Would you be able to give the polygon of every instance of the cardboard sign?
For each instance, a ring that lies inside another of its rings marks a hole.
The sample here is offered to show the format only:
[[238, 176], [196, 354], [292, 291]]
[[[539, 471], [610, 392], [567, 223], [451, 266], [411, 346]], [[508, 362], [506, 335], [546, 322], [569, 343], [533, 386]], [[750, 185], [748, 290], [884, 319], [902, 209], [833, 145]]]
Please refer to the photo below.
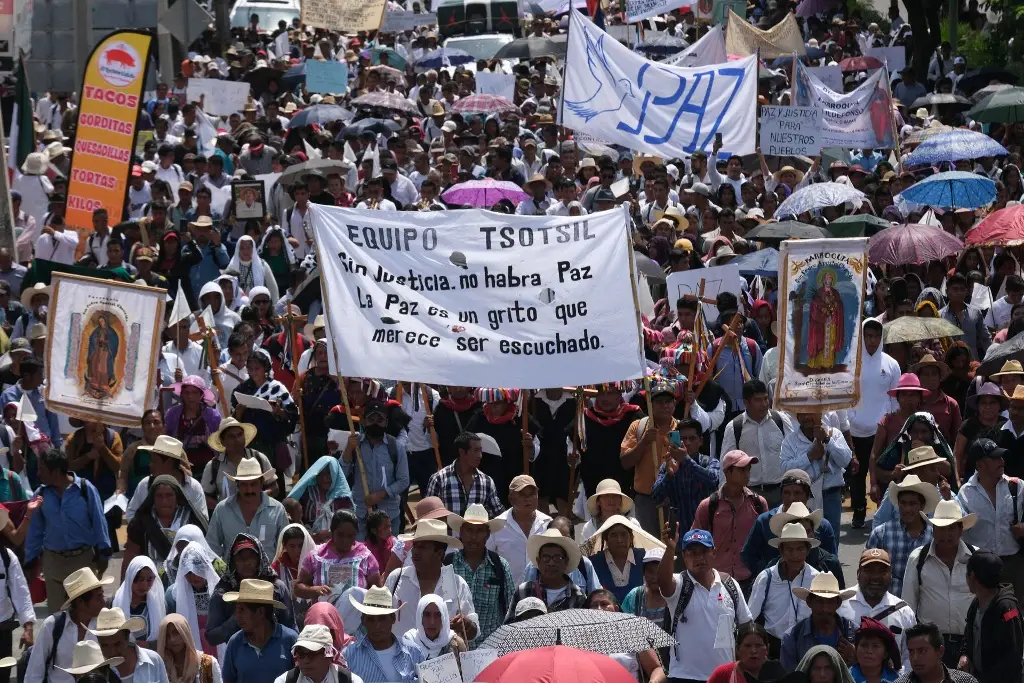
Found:
[[813, 157], [819, 155], [821, 148], [821, 110], [813, 107], [781, 106], [762, 106], [760, 112], [760, 130], [759, 141], [762, 152], [766, 155], [797, 155]]
[[249, 99], [251, 85], [247, 82], [236, 82], [217, 79], [202, 78], [202, 79], [191, 78], [188, 82], [186, 96], [189, 102], [202, 102], [205, 113], [221, 116], [226, 116], [241, 111]]
[[309, 92], [317, 93], [340, 94], [346, 93], [348, 88], [348, 65], [343, 62], [320, 60], [306, 61], [306, 87]]

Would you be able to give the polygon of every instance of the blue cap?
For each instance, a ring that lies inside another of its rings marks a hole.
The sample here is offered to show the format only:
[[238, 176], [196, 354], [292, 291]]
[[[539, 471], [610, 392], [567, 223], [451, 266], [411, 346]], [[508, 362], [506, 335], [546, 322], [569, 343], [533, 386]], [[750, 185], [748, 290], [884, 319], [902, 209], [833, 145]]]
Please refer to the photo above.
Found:
[[691, 544], [698, 543], [708, 548], [715, 548], [713, 537], [709, 531], [701, 529], [692, 529], [683, 536], [682, 541], [684, 549]]

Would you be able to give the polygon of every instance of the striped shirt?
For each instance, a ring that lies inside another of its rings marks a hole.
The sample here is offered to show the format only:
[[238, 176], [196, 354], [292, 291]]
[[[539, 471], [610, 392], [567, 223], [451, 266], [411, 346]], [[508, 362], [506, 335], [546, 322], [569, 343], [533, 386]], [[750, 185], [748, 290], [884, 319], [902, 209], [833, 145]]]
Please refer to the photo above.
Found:
[[394, 657], [393, 665], [401, 677], [401, 681], [392, 681], [382, 665], [376, 651], [364, 634], [355, 642], [350, 644], [343, 649], [343, 654], [351, 672], [361, 677], [365, 683], [411, 683], [417, 680], [417, 670], [416, 665], [423, 661], [424, 657], [419, 649], [411, 648], [398, 639], [393, 643], [398, 645], [398, 654]]
[[478, 469], [474, 470], [471, 488], [467, 491], [458, 475], [457, 460], [432, 475], [429, 480], [426, 495], [439, 497], [445, 503], [445, 507], [453, 513], [460, 515], [464, 514], [469, 505], [476, 503], [483, 505], [492, 519], [504, 511], [493, 479]]

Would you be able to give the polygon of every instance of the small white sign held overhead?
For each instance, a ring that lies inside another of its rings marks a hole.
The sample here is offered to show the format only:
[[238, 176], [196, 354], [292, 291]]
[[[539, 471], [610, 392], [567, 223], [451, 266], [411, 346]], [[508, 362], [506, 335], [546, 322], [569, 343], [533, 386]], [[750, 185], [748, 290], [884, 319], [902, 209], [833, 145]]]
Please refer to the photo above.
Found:
[[813, 107], [781, 106], [762, 106], [760, 112], [760, 130], [759, 141], [762, 152], [767, 155], [798, 155], [814, 157], [821, 153], [821, 109]]

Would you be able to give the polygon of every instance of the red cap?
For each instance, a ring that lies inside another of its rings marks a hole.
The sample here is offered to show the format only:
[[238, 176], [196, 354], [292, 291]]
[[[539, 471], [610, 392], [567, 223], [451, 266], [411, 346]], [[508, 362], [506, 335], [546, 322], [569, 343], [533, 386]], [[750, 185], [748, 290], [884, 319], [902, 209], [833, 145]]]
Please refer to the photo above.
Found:
[[142, 167], [139, 165], [133, 165], [131, 172], [132, 177], [142, 177], [143, 173]]

